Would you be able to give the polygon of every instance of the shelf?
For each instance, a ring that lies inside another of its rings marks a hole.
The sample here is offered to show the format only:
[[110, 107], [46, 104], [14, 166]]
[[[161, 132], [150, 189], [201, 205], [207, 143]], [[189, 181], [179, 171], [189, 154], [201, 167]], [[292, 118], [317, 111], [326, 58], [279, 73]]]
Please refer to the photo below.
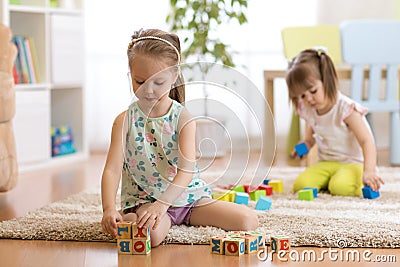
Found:
[[15, 90], [18, 91], [25, 91], [42, 90], [48, 90], [50, 88], [50, 84], [46, 83], [36, 83], [34, 84], [16, 84], [15, 86]]

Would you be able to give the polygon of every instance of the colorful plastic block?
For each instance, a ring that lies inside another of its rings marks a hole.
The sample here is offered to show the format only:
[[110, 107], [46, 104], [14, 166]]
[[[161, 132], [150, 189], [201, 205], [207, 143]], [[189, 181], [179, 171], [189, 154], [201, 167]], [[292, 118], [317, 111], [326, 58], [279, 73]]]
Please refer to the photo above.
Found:
[[225, 253], [224, 246], [225, 239], [228, 238], [225, 236], [216, 236], [210, 238], [210, 252], [213, 254], [218, 254], [222, 255]]
[[318, 196], [318, 189], [315, 187], [306, 187], [302, 189], [307, 190], [309, 190], [307, 189], [313, 190], [314, 199], [315, 198], [319, 197]]
[[225, 192], [226, 193], [212, 193], [212, 198], [215, 199], [219, 200], [224, 201], [230, 202], [231, 196]]
[[132, 239], [117, 239], [117, 244], [118, 254], [132, 254]]
[[120, 221], [122, 222], [117, 222], [117, 239], [131, 239], [132, 237], [132, 222], [126, 222]]
[[295, 146], [296, 154], [300, 157], [301, 157], [309, 152], [307, 147], [305, 143], [303, 142], [304, 143], [300, 143]]
[[272, 186], [274, 192], [281, 193], [283, 192], [283, 182], [280, 180], [270, 180], [268, 184], [270, 186]]
[[265, 190], [267, 196], [272, 195], [273, 193], [273, 187], [269, 185], [260, 185], [258, 188], [258, 190]]
[[245, 252], [245, 240], [242, 238], [229, 238], [224, 241], [225, 246], [225, 255], [236, 256], [240, 256], [244, 254]]
[[268, 185], [269, 181], [268, 179], [265, 179], [263, 182], [264, 185]]
[[290, 250], [290, 239], [288, 236], [282, 235], [271, 235], [271, 251], [275, 251], [277, 254], [279, 251], [286, 250]]
[[134, 238], [132, 241], [132, 254], [147, 254], [151, 252], [151, 243], [150, 238]]
[[244, 236], [245, 244], [245, 254], [247, 254], [256, 253], [258, 250], [258, 240], [257, 236], [250, 235], [246, 235]]
[[257, 202], [255, 208], [257, 210], [269, 210], [272, 204], [272, 200], [268, 198], [265, 196], [261, 196], [259, 200]]
[[363, 197], [369, 199], [374, 199], [379, 197], [380, 195], [379, 191], [373, 191], [371, 187], [367, 186], [364, 186], [362, 189]]
[[231, 189], [234, 191], [237, 192], [245, 192], [245, 190], [244, 186], [237, 186]]
[[249, 195], [247, 193], [243, 192], [236, 192], [235, 201], [235, 203], [239, 204], [243, 204], [248, 205], [249, 199]]
[[314, 193], [312, 189], [305, 189], [307, 190], [302, 189], [304, 190], [299, 190], [298, 193], [298, 199], [301, 200], [306, 200], [311, 201], [309, 200], [314, 200]]
[[258, 190], [250, 192], [250, 199], [254, 201], [258, 201], [261, 196], [266, 196], [266, 191], [264, 190]]

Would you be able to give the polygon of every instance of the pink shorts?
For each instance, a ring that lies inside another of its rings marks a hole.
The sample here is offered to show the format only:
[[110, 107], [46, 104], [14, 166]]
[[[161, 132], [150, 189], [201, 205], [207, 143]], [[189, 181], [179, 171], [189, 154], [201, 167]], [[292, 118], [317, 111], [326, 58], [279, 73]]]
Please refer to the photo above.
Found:
[[[168, 208], [167, 213], [170, 218], [172, 226], [173, 225], [179, 225], [183, 224], [188, 225], [190, 224], [190, 219], [191, 213], [193, 209], [197, 204], [199, 200], [189, 204], [181, 207], [172, 207]], [[141, 206], [145, 204], [144, 202], [143, 204], [139, 204], [133, 207], [125, 209], [123, 212], [124, 214], [131, 213], [135, 213], [137, 209]]]

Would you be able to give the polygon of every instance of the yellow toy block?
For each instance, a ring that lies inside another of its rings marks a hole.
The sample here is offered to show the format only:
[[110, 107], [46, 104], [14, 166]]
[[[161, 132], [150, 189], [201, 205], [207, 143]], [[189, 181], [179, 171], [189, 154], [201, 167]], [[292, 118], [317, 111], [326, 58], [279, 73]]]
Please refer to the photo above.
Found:
[[132, 254], [132, 239], [117, 239], [117, 246], [118, 254]]
[[268, 184], [269, 185], [273, 187], [273, 191], [278, 193], [282, 193], [283, 191], [283, 182], [280, 180], [270, 180]]
[[247, 254], [256, 253], [258, 250], [258, 240], [257, 236], [250, 235], [246, 235], [245, 237], [244, 235], [245, 245], [245, 253]]
[[131, 239], [132, 237], [132, 226], [131, 228], [132, 222], [126, 222], [120, 221], [122, 222], [117, 222], [117, 239]]
[[225, 193], [220, 192], [218, 193], [213, 193], [212, 196], [213, 199], [216, 199], [229, 202], [232, 202], [230, 201], [231, 197], [228, 193], [224, 192]]
[[290, 250], [290, 239], [288, 236], [282, 235], [272, 235], [271, 238], [271, 251], [275, 251], [277, 253], [282, 250]]
[[256, 236], [258, 240], [258, 247], [259, 249], [265, 247], [265, 240], [266, 238], [265, 233], [257, 231], [248, 231], [247, 234], [249, 235]]
[[136, 223], [132, 223], [132, 237], [133, 239], [138, 238], [145, 238], [150, 239], [150, 228], [140, 228]]
[[244, 254], [245, 252], [245, 240], [242, 238], [229, 238], [225, 240], [225, 255], [236, 256], [240, 256]]
[[150, 238], [135, 238], [133, 239], [132, 240], [132, 254], [149, 254], [151, 251], [151, 242]]
[[224, 243], [227, 237], [225, 236], [216, 236], [210, 238], [210, 252], [213, 254], [218, 254], [223, 255], [225, 252], [224, 247]]

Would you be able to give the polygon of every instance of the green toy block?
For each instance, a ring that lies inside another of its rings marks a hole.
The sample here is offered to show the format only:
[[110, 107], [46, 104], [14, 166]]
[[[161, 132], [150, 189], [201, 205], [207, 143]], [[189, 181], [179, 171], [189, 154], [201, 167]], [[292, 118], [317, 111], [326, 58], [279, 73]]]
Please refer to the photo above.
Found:
[[314, 193], [312, 189], [304, 189], [306, 190], [302, 190], [298, 191], [298, 199], [301, 200], [306, 200], [311, 201], [309, 200], [314, 200]]
[[264, 190], [258, 190], [250, 192], [250, 199], [255, 201], [259, 200], [261, 196], [266, 196], [266, 191]]
[[239, 186], [237, 186], [232, 189], [233, 191], [238, 192], [245, 192], [245, 189], [243, 185]]

